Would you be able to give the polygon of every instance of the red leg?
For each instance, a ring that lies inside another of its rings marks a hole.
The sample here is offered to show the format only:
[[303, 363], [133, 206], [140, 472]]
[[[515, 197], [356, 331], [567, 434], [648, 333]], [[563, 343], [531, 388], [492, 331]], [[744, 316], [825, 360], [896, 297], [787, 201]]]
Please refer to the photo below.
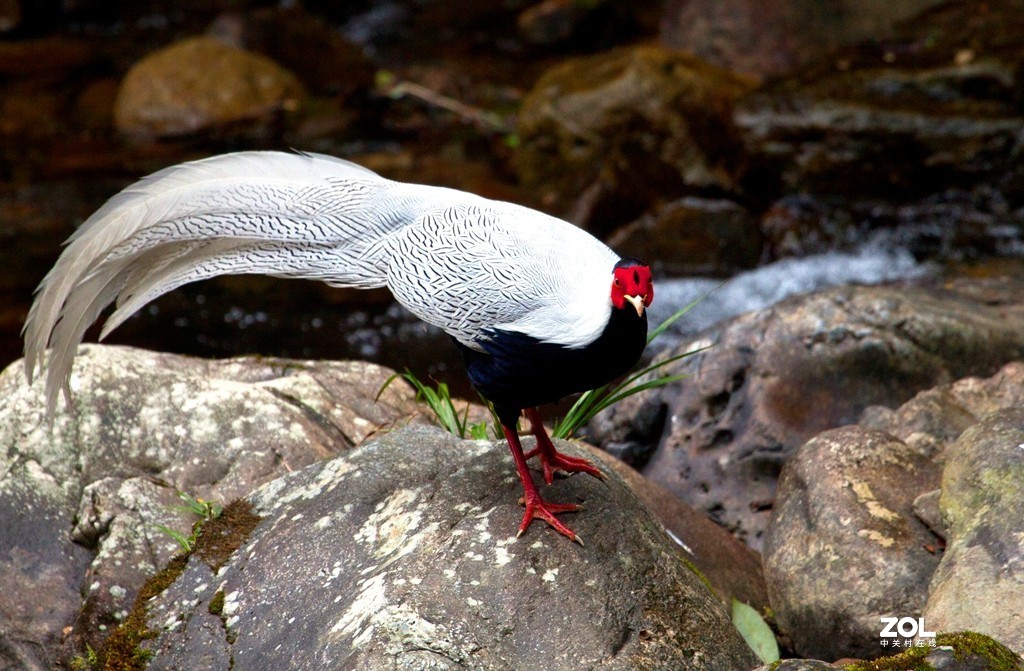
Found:
[[586, 472], [600, 479], [604, 479], [603, 473], [587, 460], [566, 455], [556, 450], [544, 427], [538, 411], [534, 408], [528, 408], [525, 412], [531, 424], [531, 431], [536, 439], [537, 447], [525, 455], [526, 460], [539, 454], [541, 460], [545, 481], [550, 485], [553, 481], [555, 471], [564, 471], [569, 473]]
[[524, 534], [534, 519], [542, 519], [557, 531], [574, 541], [583, 544], [578, 536], [555, 517], [556, 513], [579, 511], [579, 506], [575, 504], [559, 504], [547, 503], [542, 500], [532, 479], [518, 435], [515, 430], [503, 426], [504, 432], [515, 462], [517, 472], [523, 484], [524, 494], [520, 502], [525, 505], [526, 510], [521, 524], [517, 534], [517, 538]]

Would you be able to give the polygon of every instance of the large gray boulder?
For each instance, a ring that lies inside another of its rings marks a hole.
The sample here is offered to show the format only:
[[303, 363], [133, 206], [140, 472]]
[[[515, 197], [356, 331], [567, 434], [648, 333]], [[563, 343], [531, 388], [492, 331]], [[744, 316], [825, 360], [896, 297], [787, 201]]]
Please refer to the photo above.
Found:
[[72, 406], [65, 410], [62, 404], [51, 426], [46, 414], [41, 382], [27, 386], [20, 361], [0, 373], [0, 668], [49, 669], [88, 645], [97, 649], [109, 631], [124, 619], [142, 582], [173, 555], [178, 545], [156, 525], [165, 525], [187, 535], [194, 520], [176, 509], [178, 490], [210, 501], [230, 501], [283, 474], [321, 460], [362, 441], [371, 434], [416, 419], [414, 393], [406, 385], [391, 385], [376, 403], [373, 399], [392, 371], [372, 364], [292, 361], [248, 358], [210, 361], [120, 347], [83, 346], [74, 366]]
[[[181, 668], [228, 668], [232, 659], [277, 659], [258, 646], [303, 647], [314, 637], [339, 638], [334, 626], [350, 611], [360, 645], [395, 635], [415, 649], [422, 632], [408, 607], [440, 628], [476, 637], [430, 643], [482, 666], [520, 655], [533, 644], [546, 655], [592, 657], [602, 650], [610, 669], [635, 662], [663, 669], [692, 654], [701, 668], [743, 669], [753, 666], [751, 654], [728, 622], [725, 607], [733, 597], [761, 608], [768, 604], [758, 556], [728, 534], [603, 452], [590, 451], [612, 477], [607, 484], [581, 476], [559, 481], [546, 495], [553, 500], [586, 501], [589, 509], [568, 519], [588, 542], [582, 549], [537, 523], [517, 542], [519, 483], [503, 443], [463, 442], [445, 433], [396, 430], [424, 422], [412, 391], [402, 381], [377, 394], [393, 371], [369, 364], [253, 359], [209, 361], [119, 347], [84, 346], [72, 372], [72, 405], [48, 422], [40, 383], [27, 385], [19, 362], [0, 375], [0, 546], [9, 550], [0, 554], [0, 668], [49, 669], [96, 649], [104, 660], [144, 659], [139, 640], [162, 631], [154, 644], [172, 649], [151, 662]], [[160, 524], [188, 536], [197, 517], [179, 510], [179, 493], [228, 504], [223, 516], [207, 523], [194, 554], [185, 555]], [[388, 668], [375, 647], [358, 647], [358, 656], [338, 652], [340, 662]], [[268, 609], [255, 624], [238, 611], [238, 599], [267, 595]], [[351, 452], [350, 460], [329, 460], [377, 434], [388, 434], [381, 443]], [[261, 581], [224, 592], [228, 575]], [[378, 614], [377, 587], [398, 600]], [[261, 518], [252, 536], [262, 543], [233, 554]], [[436, 654], [419, 651], [409, 654], [430, 669]], [[297, 621], [282, 626], [273, 614], [292, 610]], [[240, 640], [236, 625], [263, 627]], [[492, 656], [476, 650], [474, 640], [490, 641]], [[650, 505], [667, 527], [654, 521], [644, 504]], [[214, 591], [207, 603], [197, 596], [209, 587]], [[367, 626], [384, 638], [362, 637]], [[387, 638], [382, 649], [393, 652], [397, 643]], [[189, 582], [197, 574], [207, 584]]]
[[1024, 656], [1024, 410], [1017, 405], [993, 412], [968, 429], [946, 450], [939, 504], [942, 516], [948, 526], [948, 546], [930, 585], [930, 596], [923, 613], [929, 626], [943, 630], [973, 629], [990, 635]]
[[[503, 443], [464, 441], [436, 428], [411, 427], [388, 434], [355, 450], [268, 483], [245, 499], [262, 520], [219, 570], [194, 554], [168, 589], [145, 604], [147, 626], [158, 634], [141, 645], [155, 653], [148, 665], [152, 669], [207, 668], [456, 669], [750, 669], [758, 663], [701, 576], [677, 554], [672, 541], [614, 471], [606, 482], [577, 475], [544, 489], [549, 500], [586, 504], [569, 522], [587, 543], [582, 548], [537, 523], [521, 539], [514, 536], [523, 511], [516, 503], [521, 489]], [[573, 444], [559, 443], [559, 450], [582, 454]]]
[[764, 549], [770, 599], [780, 630], [784, 631], [801, 654], [831, 660], [850, 657], [871, 659], [886, 651], [879, 647], [880, 618], [920, 614], [928, 597], [928, 583], [939, 562], [941, 541], [913, 512], [915, 498], [938, 487], [941, 468], [927, 455], [888, 434], [855, 426], [825, 431], [802, 446], [784, 469]]
[[868, 658], [900, 651], [881, 638], [881, 617], [924, 618], [925, 629], [938, 632], [973, 630], [992, 637], [1020, 654], [1024, 652], [1021, 615], [1024, 611], [1024, 582], [1019, 567], [1024, 560], [1024, 525], [1024, 411], [1024, 364], [1015, 361], [990, 378], [967, 378], [923, 392], [896, 409], [870, 408], [858, 425], [826, 431], [802, 445], [784, 469], [765, 545], [764, 562], [771, 604], [779, 628], [799, 654], [828, 660], [853, 656]]

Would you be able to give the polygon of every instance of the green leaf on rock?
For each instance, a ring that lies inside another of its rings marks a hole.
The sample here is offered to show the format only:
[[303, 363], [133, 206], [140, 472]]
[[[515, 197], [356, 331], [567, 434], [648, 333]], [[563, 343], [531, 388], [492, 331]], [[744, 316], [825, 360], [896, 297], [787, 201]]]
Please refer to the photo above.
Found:
[[773, 632], [766, 622], [754, 608], [733, 598], [731, 616], [734, 625], [747, 643], [764, 664], [769, 664], [780, 659], [779, 648]]

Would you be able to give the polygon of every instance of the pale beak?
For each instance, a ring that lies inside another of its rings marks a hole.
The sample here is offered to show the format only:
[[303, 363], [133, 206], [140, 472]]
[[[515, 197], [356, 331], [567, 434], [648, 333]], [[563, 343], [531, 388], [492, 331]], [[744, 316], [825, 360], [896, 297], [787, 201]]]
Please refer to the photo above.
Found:
[[638, 317], [643, 316], [645, 308], [644, 300], [645, 296], [637, 296], [625, 295], [624, 299], [630, 303], [636, 310]]

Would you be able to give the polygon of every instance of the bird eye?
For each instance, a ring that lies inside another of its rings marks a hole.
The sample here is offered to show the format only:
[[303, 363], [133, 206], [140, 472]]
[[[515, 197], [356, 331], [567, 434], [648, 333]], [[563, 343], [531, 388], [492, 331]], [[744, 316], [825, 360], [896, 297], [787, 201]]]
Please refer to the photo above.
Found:
[[614, 280], [614, 286], [621, 289], [622, 285], [621, 280], [617, 277], [615, 277]]

